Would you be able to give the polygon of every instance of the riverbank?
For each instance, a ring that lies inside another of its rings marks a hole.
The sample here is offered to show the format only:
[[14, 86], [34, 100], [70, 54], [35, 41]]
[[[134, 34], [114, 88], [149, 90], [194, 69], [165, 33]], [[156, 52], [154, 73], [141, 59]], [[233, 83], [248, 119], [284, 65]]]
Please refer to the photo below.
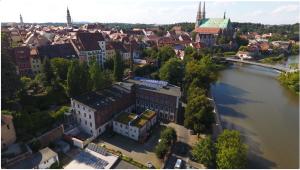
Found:
[[225, 129], [239, 130], [245, 142], [249, 147], [249, 164], [247, 168], [298, 168], [299, 164], [299, 115], [298, 111], [299, 107], [299, 100], [298, 96], [294, 94], [280, 84], [277, 79], [278, 73], [272, 69], [268, 69], [257, 66], [245, 65], [234, 65], [220, 72], [219, 80], [211, 86], [211, 93], [214, 98], [222, 123], [222, 127]]
[[215, 121], [215, 122], [212, 127], [212, 139], [215, 140], [216, 140], [220, 133], [221, 134], [223, 132], [223, 128], [222, 126], [220, 117], [218, 109], [215, 103], [215, 100], [213, 96], [210, 91], [208, 95], [208, 99], [210, 100], [212, 107], [213, 105], [214, 110], [213, 110]]
[[278, 77], [279, 82], [284, 86], [298, 95], [299, 95], [299, 71], [295, 72], [285, 73], [281, 73]]

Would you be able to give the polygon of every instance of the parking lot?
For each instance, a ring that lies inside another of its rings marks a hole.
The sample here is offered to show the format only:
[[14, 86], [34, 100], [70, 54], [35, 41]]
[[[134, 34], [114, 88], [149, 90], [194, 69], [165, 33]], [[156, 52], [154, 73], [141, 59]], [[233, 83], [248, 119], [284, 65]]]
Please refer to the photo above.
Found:
[[121, 135], [117, 134], [111, 137], [103, 136], [103, 135], [94, 140], [93, 142], [100, 145], [104, 144], [107, 148], [112, 149], [116, 151], [121, 151], [123, 155], [125, 155], [132, 158], [137, 161], [145, 165], [148, 163], [146, 162], [151, 162], [155, 167], [156, 168], [161, 168], [162, 164], [162, 161], [155, 156], [154, 149], [156, 145], [157, 145], [160, 134], [160, 130], [164, 127], [160, 125], [157, 125], [153, 130], [148, 140], [143, 144], [141, 144], [131, 139]]

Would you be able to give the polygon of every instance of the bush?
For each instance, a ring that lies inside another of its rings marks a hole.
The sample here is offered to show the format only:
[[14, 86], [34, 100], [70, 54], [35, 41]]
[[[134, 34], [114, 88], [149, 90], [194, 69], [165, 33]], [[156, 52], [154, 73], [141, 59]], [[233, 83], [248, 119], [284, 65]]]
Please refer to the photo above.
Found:
[[236, 54], [236, 52], [232, 52], [234, 51], [230, 52], [224, 52], [224, 56], [226, 57], [231, 56]]
[[167, 144], [171, 144], [171, 143], [176, 141], [177, 140], [177, 136], [176, 132], [173, 128], [169, 127], [167, 127], [167, 128], [163, 130], [160, 136], [161, 140], [163, 140], [167, 142]]
[[163, 139], [157, 144], [159, 145], [156, 145], [155, 149], [155, 153], [157, 157], [161, 159], [165, 156], [168, 151], [169, 146], [167, 141]]
[[210, 137], [203, 139], [197, 142], [195, 146], [192, 151], [192, 155], [194, 159], [198, 162], [203, 164], [207, 167], [210, 168], [214, 166], [215, 157], [214, 146], [213, 142]]

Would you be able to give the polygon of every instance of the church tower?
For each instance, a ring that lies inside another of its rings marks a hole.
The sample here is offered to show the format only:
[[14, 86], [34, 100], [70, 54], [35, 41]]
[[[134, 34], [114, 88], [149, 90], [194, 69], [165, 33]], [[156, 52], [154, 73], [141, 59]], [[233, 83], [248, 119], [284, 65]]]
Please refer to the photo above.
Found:
[[202, 19], [201, 7], [201, 3], [200, 1], [199, 5], [196, 19], [195, 28], [199, 26], [200, 24], [201, 19]]
[[23, 25], [24, 24], [23, 21], [22, 15], [20, 13], [20, 25]]
[[205, 6], [205, 1], [204, 3], [202, 17], [202, 19], [205, 19], [206, 15]]
[[72, 27], [72, 23], [70, 13], [68, 7], [67, 8], [67, 27]]

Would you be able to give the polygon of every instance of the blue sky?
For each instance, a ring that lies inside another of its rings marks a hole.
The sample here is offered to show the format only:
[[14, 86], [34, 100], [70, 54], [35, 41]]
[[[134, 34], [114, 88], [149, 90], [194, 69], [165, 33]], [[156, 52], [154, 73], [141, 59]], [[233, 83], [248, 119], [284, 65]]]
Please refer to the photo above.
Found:
[[[19, 22], [19, 14], [21, 13], [25, 22], [66, 22], [66, 7], [69, 7], [72, 18], [72, 20], [76, 22], [80, 21], [99, 22], [116, 22], [158, 24], [167, 24], [179, 22], [194, 22], [195, 20], [199, 1], [185, 0], [0, 0], [1, 6], [0, 14], [1, 14], [1, 22]], [[222, 17], [225, 10], [227, 15], [232, 21], [243, 22], [249, 22], [269, 24], [291, 24], [299, 21], [300, 4], [296, 1], [267, 1], [263, 2], [259, 1], [206, 1], [206, 16], [211, 18]]]

